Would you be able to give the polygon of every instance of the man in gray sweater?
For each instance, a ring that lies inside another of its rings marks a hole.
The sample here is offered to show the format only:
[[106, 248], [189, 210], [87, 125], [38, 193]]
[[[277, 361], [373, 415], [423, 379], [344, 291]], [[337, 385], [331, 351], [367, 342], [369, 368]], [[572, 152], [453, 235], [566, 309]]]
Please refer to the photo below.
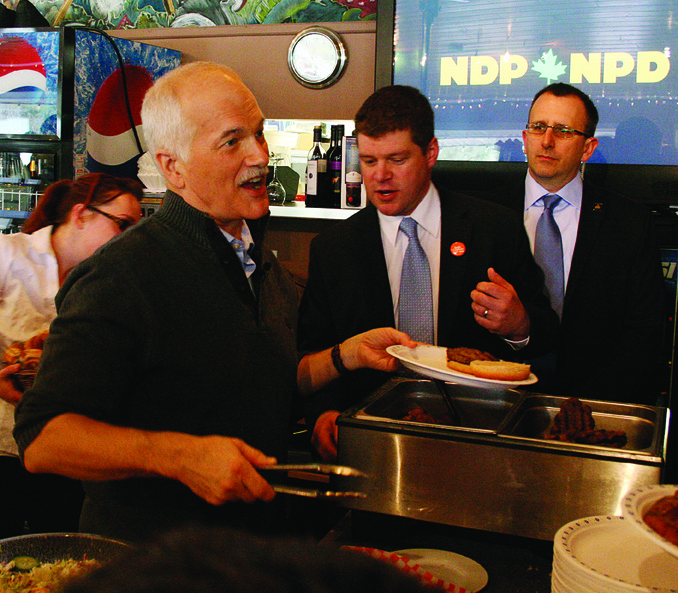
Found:
[[[105, 246], [71, 273], [57, 296], [58, 316], [51, 328], [36, 382], [18, 406], [15, 436], [28, 471], [56, 473], [83, 480], [87, 492], [79, 529], [133, 542], [178, 523], [193, 521], [272, 529], [278, 514], [271, 502], [275, 491], [257, 470], [284, 458], [291, 399], [297, 395], [296, 287], [265, 244], [264, 229], [269, 209], [266, 185], [268, 149], [263, 133], [264, 118], [253, 95], [231, 70], [214, 64], [193, 62], [161, 77], [145, 97], [142, 115], [147, 143], [169, 186], [160, 211]], [[382, 352], [388, 343], [410, 343], [403, 335], [388, 330], [342, 343], [341, 357], [349, 370], [366, 364], [384, 368], [397, 364]], [[339, 376], [328, 351], [305, 361], [299, 376], [304, 384], [318, 386]]]

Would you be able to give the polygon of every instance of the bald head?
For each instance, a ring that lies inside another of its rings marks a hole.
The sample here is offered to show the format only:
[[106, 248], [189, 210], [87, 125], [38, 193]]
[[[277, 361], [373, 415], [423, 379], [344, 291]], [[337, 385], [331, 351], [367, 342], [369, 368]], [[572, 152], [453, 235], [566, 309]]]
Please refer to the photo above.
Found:
[[169, 72], [157, 80], [145, 96], [142, 107], [143, 132], [149, 152], [154, 155], [161, 151], [167, 152], [185, 160], [189, 159], [191, 143], [201, 123], [201, 118], [213, 108], [215, 96], [226, 98], [235, 103], [257, 101], [235, 71], [226, 66], [209, 62], [192, 62]]

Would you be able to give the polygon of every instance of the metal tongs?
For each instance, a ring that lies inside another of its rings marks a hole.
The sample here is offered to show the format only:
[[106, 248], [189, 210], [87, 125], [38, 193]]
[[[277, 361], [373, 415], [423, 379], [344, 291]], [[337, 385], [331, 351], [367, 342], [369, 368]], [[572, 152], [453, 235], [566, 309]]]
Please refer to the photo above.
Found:
[[[331, 475], [355, 477], [368, 477], [366, 473], [351, 467], [333, 464], [313, 463], [305, 463], [303, 464], [284, 464], [272, 465], [258, 468], [259, 472], [270, 471], [283, 471], [289, 473], [287, 477], [328, 483]], [[276, 484], [271, 485], [276, 492], [308, 497], [321, 498], [366, 498], [366, 493], [356, 491], [336, 491]]]

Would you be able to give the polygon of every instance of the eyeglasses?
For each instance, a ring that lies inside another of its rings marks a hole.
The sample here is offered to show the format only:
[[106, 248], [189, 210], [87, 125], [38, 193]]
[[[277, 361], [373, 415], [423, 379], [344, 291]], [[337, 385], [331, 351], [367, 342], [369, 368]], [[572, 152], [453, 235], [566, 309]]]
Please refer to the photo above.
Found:
[[575, 135], [579, 135], [589, 139], [590, 136], [585, 133], [563, 125], [547, 125], [541, 122], [537, 122], [535, 123], [528, 123], [525, 128], [528, 133], [535, 135], [543, 135], [549, 127], [551, 128], [555, 137], [563, 139], [567, 139], [571, 138]]
[[134, 221], [133, 221], [113, 215], [97, 208], [93, 206], [87, 206], [88, 209], [100, 214], [109, 219], [113, 221], [118, 227], [121, 233], [133, 225], [134, 225]]

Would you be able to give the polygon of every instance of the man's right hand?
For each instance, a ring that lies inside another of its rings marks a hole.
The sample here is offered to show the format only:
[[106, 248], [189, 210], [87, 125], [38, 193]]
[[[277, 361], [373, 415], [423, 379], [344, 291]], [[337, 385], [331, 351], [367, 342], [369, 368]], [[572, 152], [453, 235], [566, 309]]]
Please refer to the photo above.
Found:
[[181, 481], [197, 495], [215, 506], [234, 499], [252, 502], [259, 499], [269, 501], [275, 496], [274, 490], [256, 470], [276, 463], [276, 459], [248, 445], [239, 439], [225, 436], [200, 436], [168, 431], [149, 431], [113, 425], [68, 412], [50, 420], [24, 451], [24, 465], [32, 473], [53, 473], [80, 480], [95, 481], [124, 479], [134, 477], [163, 477]]
[[219, 505], [228, 501], [237, 500], [252, 502], [259, 499], [269, 501], [275, 496], [274, 490], [255, 469], [276, 463], [275, 458], [266, 456], [260, 451], [248, 445], [239, 439], [219, 436], [201, 437], [198, 446], [183, 451], [177, 471], [177, 479], [187, 485], [194, 493], [213, 505]]
[[336, 420], [340, 414], [340, 411], [328, 410], [321, 415], [317, 420], [314, 429], [311, 441], [314, 446], [323, 460], [327, 462], [335, 462], [337, 455], [337, 447], [338, 429], [336, 424]]
[[22, 396], [22, 392], [17, 389], [14, 382], [10, 376], [20, 371], [22, 365], [16, 364], [10, 365], [0, 370], [0, 398], [10, 404], [15, 406], [20, 400]]

